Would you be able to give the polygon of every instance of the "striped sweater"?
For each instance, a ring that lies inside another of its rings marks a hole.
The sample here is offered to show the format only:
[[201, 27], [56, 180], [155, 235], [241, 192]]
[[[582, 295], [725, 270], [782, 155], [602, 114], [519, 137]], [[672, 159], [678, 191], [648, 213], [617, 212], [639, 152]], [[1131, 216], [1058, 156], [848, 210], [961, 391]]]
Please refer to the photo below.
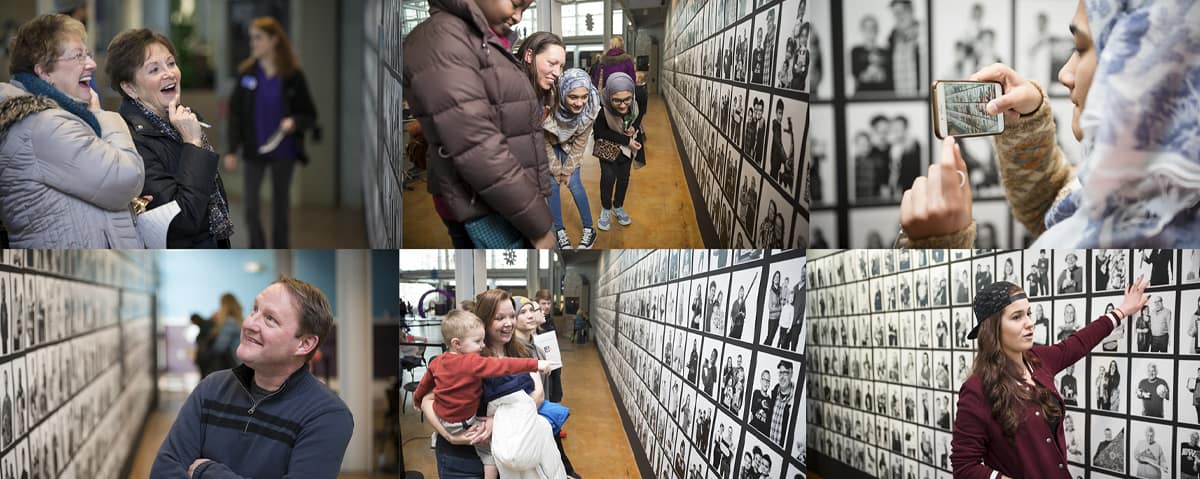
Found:
[[254, 370], [244, 364], [231, 369], [218, 371], [205, 378], [189, 396], [156, 456], [150, 478], [188, 478], [188, 468], [198, 457], [212, 460], [197, 467], [191, 479], [276, 478], [336, 478], [353, 429], [353, 417], [344, 402], [303, 367], [294, 372], [278, 390], [255, 401], [251, 395]]

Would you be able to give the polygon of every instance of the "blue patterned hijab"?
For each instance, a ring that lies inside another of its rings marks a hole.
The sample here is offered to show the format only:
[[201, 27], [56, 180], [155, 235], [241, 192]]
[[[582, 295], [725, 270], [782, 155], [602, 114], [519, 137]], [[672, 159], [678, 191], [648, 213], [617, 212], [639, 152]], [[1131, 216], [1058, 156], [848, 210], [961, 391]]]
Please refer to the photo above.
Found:
[[[559, 143], [566, 142], [579, 133], [590, 127], [600, 111], [601, 106], [598, 92], [591, 82], [589, 75], [583, 70], [576, 68], [572, 68], [565, 71], [558, 81], [558, 104], [555, 110], [554, 119], [557, 125], [556, 135]], [[588, 91], [588, 102], [580, 113], [573, 113], [567, 103], [567, 96], [570, 91], [579, 87], [586, 87]]]
[[1090, 28], [1099, 55], [1095, 74], [1080, 119], [1084, 157], [1078, 176], [1083, 187], [1060, 201], [1046, 214], [1047, 231], [1038, 240], [1039, 245], [1062, 247], [1140, 246], [1200, 247], [1200, 2], [1189, 0], [1084, 0]]

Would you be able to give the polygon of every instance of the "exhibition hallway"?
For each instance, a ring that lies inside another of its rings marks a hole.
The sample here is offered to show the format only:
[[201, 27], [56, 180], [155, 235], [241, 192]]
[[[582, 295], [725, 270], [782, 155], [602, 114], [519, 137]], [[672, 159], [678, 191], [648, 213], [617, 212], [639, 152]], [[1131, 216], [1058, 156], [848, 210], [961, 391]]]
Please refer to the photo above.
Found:
[[[570, 342], [571, 320], [560, 316], [556, 318], [559, 343], [562, 349], [563, 363], [562, 383], [564, 392], [562, 404], [571, 409], [571, 415], [563, 429], [568, 435], [562, 442], [566, 453], [578, 473], [583, 477], [608, 477], [615, 478], [638, 477], [638, 468], [611, 391], [608, 376], [602, 365], [595, 343], [575, 344]], [[426, 478], [438, 478], [434, 452], [430, 445], [430, 435], [435, 429], [420, 419], [420, 414], [411, 408], [411, 395], [400, 419], [401, 434], [407, 470], [423, 473]], [[424, 335], [415, 328], [413, 334]]]
[[[593, 249], [616, 249], [636, 247], [704, 248], [692, 198], [663, 97], [651, 94], [643, 124], [646, 131], [646, 167], [632, 170], [624, 207], [634, 222], [624, 227], [614, 220], [608, 232], [598, 230]], [[427, 189], [427, 178], [423, 172], [403, 197], [405, 216], [403, 237], [405, 248], [434, 248], [451, 247], [451, 242], [445, 228], [434, 211], [433, 200]], [[584, 155], [581, 176], [587, 195], [593, 222], [597, 222], [601, 211], [600, 190], [600, 160], [591, 155], [594, 140], [590, 140]], [[562, 208], [564, 226], [573, 245], [579, 244], [582, 226], [579, 213], [567, 189], [563, 188]]]

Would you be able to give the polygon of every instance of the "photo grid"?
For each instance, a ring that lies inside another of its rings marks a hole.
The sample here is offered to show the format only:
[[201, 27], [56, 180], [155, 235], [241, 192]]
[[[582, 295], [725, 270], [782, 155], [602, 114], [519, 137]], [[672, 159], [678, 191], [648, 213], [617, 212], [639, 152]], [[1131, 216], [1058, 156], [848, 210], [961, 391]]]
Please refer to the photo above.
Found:
[[808, 442], [816, 453], [873, 477], [951, 478], [949, 455], [959, 389], [970, 374], [975, 345], [965, 337], [975, 323], [971, 308], [973, 294], [994, 281], [1010, 281], [1023, 287], [1029, 296], [1037, 344], [1055, 344], [1121, 303], [1124, 287], [1140, 275], [1150, 279], [1150, 301], [1142, 311], [1130, 317], [1087, 356], [1054, 378], [1067, 409], [1064, 425], [1071, 477], [1185, 477], [1200, 470], [1200, 415], [1200, 252], [1169, 250], [947, 250], [911, 251], [858, 250], [812, 252], [808, 269], [809, 301]]
[[720, 245], [775, 248], [808, 247], [811, 153], [806, 150], [809, 134], [809, 78], [812, 56], [812, 29], [805, 0], [761, 1], [739, 0], [689, 1], [668, 17], [661, 87], [678, 135], [689, 183], [693, 181]]
[[677, 479], [707, 478], [798, 479], [806, 477], [805, 409], [803, 405], [805, 377], [805, 252], [796, 250], [614, 250], [603, 252], [593, 328], [599, 349], [617, 391], [617, 401], [657, 477]]
[[403, 21], [402, 2], [380, 2], [375, 8], [369, 9], [374, 15], [372, 19], [378, 26], [374, 31], [368, 30], [363, 42], [369, 75], [363, 85], [368, 99], [363, 112], [364, 138], [375, 139], [364, 143], [363, 157], [371, 174], [365, 176], [364, 190], [368, 197], [380, 199], [368, 203], [366, 214], [373, 219], [367, 221], [370, 244], [375, 248], [397, 248], [401, 245], [402, 219], [401, 192], [403, 188], [405, 166], [403, 165], [404, 109], [401, 82], [401, 25]]
[[[929, 104], [929, 85], [935, 80], [967, 80], [971, 74], [992, 63], [1002, 62], [1045, 87], [1054, 111], [1059, 146], [1068, 162], [1078, 164], [1079, 147], [1070, 130], [1072, 108], [1065, 88], [1057, 82], [1057, 73], [1070, 57], [1074, 45], [1067, 29], [1078, 2], [1070, 0], [1007, 0], [996, 2], [945, 0], [916, 0], [909, 2], [886, 0], [811, 0], [808, 10], [813, 12], [809, 36], [821, 42], [814, 60], [835, 58], [842, 65], [840, 78], [825, 74], [811, 99], [813, 127], [808, 139], [812, 152], [811, 169], [812, 201], [811, 241], [843, 248], [889, 248], [899, 228], [900, 197], [940, 154]], [[975, 247], [987, 249], [1028, 246], [1033, 239], [1008, 211], [991, 136], [957, 139], [969, 172], [977, 224], [990, 226], [988, 232], [977, 237]], [[850, 218], [843, 223], [822, 217]], [[834, 72], [825, 60], [823, 69]]]
[[144, 261], [150, 257], [106, 251], [68, 251], [0, 250], [0, 474], [4, 477], [118, 477], [139, 436], [154, 393], [153, 296], [147, 293], [154, 285], [152, 265]]

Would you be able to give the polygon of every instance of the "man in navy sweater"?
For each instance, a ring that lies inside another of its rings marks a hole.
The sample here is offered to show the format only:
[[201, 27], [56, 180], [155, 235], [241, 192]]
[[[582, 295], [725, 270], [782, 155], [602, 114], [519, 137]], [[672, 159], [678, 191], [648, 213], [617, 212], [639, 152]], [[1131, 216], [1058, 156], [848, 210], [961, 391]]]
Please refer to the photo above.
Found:
[[255, 297], [253, 310], [243, 325], [237, 355], [243, 364], [232, 369], [215, 372], [203, 380], [189, 396], [158, 453], [150, 474], [151, 478], [218, 479], [253, 478], [336, 478], [353, 429], [353, 418], [345, 404], [309, 372], [306, 365], [329, 333], [333, 319], [330, 305], [322, 292], [308, 283], [286, 276], [282, 276]]

